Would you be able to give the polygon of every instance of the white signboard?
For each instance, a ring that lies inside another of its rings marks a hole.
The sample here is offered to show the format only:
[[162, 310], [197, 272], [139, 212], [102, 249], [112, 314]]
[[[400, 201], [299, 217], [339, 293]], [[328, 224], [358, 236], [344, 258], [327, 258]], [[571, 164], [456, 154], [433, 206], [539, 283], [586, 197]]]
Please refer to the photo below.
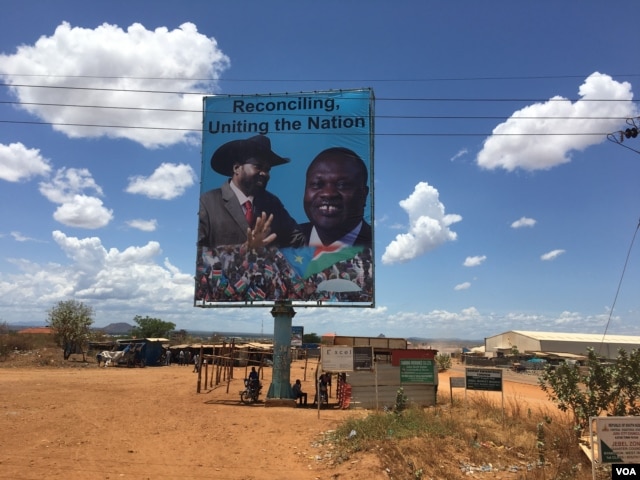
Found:
[[[592, 444], [594, 447], [594, 459], [601, 463], [640, 463], [640, 417], [624, 417], [620, 416], [616, 417], [591, 417], [591, 426]], [[598, 440], [593, 442], [594, 438]]]
[[347, 346], [322, 346], [321, 356], [322, 370], [330, 372], [351, 372], [354, 368], [354, 360], [353, 347]]

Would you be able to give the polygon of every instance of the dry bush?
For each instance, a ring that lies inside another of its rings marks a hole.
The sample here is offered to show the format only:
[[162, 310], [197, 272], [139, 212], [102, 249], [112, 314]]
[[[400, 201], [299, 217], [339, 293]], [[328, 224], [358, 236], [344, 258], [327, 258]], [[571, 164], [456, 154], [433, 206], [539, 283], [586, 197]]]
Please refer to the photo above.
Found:
[[490, 395], [472, 395], [463, 401], [459, 399], [450, 404], [446, 398], [441, 398], [438, 406], [424, 409], [413, 407], [401, 412], [373, 412], [363, 418], [352, 418], [339, 427], [329, 439], [333, 449], [331, 456], [336, 464], [357, 459], [359, 455], [374, 454], [391, 479], [441, 479], [452, 480], [485, 475], [489, 478], [539, 480], [560, 479], [591, 480], [591, 465], [573, 439], [570, 418], [544, 409], [532, 410], [516, 399], [508, 400], [504, 407]]
[[62, 350], [55, 342], [52, 335], [45, 334], [8, 332], [9, 333], [0, 333], [0, 367], [22, 367], [26, 368], [30, 367], [85, 368], [96, 363], [93, 358], [89, 358], [87, 362], [82, 362], [82, 355], [78, 354], [72, 355], [69, 360], [64, 360]]
[[50, 335], [29, 333], [19, 334], [16, 332], [8, 330], [0, 331], [0, 355], [5, 359], [12, 353], [18, 351], [30, 351], [45, 348], [52, 348], [56, 346]]

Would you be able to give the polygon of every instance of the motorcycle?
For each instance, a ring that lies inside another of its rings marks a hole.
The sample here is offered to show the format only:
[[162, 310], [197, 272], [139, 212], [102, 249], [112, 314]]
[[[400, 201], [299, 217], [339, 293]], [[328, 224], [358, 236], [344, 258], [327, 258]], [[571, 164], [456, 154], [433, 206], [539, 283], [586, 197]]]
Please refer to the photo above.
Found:
[[244, 379], [245, 390], [240, 391], [240, 398], [241, 402], [245, 404], [254, 403], [258, 401], [262, 386], [258, 381], [252, 381], [249, 379]]

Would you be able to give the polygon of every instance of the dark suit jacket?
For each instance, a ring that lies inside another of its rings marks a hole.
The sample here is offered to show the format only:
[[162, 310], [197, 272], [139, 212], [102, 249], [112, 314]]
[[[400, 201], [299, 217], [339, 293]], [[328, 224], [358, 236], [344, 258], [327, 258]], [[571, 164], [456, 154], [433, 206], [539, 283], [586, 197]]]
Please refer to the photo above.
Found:
[[[364, 221], [363, 221], [361, 229], [353, 245], [361, 245], [367, 248], [372, 248], [372, 230], [371, 225]], [[300, 229], [305, 237], [305, 245], [308, 245], [312, 229], [313, 226], [311, 222], [307, 222], [300, 225]]]
[[[227, 181], [218, 189], [213, 189], [200, 196], [198, 246], [214, 247], [222, 245], [235, 245], [244, 243], [247, 239], [246, 232], [249, 226], [245, 218], [243, 210], [235, 194]], [[296, 222], [288, 213], [279, 199], [269, 192], [265, 191], [261, 194], [256, 196], [253, 203], [255, 215], [260, 215], [262, 211], [275, 216], [271, 225], [271, 232], [277, 234], [276, 241], [269, 246], [301, 246], [304, 242], [304, 238]]]

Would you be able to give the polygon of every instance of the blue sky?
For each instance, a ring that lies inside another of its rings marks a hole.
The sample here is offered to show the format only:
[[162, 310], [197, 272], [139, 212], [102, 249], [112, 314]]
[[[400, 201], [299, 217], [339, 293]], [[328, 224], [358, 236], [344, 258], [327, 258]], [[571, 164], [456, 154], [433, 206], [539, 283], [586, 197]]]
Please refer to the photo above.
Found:
[[324, 1], [321, 6], [300, 1], [172, 2], [92, 2], [27, 0], [3, 12], [0, 55], [0, 323], [44, 322], [49, 308], [72, 297], [94, 307], [96, 326], [132, 321], [135, 315], [158, 317], [186, 330], [271, 332], [274, 324], [268, 309], [200, 309], [192, 306], [200, 167], [200, 114], [203, 94], [274, 93], [372, 87], [375, 94], [375, 201], [376, 308], [298, 308], [293, 323], [308, 332], [374, 336], [481, 339], [510, 329], [640, 335], [640, 254], [634, 242], [640, 211], [640, 138], [613, 143], [605, 135], [628, 127], [625, 119], [637, 117], [640, 73], [633, 35], [638, 23], [632, 14], [598, 1], [481, 2], [461, 1]]

